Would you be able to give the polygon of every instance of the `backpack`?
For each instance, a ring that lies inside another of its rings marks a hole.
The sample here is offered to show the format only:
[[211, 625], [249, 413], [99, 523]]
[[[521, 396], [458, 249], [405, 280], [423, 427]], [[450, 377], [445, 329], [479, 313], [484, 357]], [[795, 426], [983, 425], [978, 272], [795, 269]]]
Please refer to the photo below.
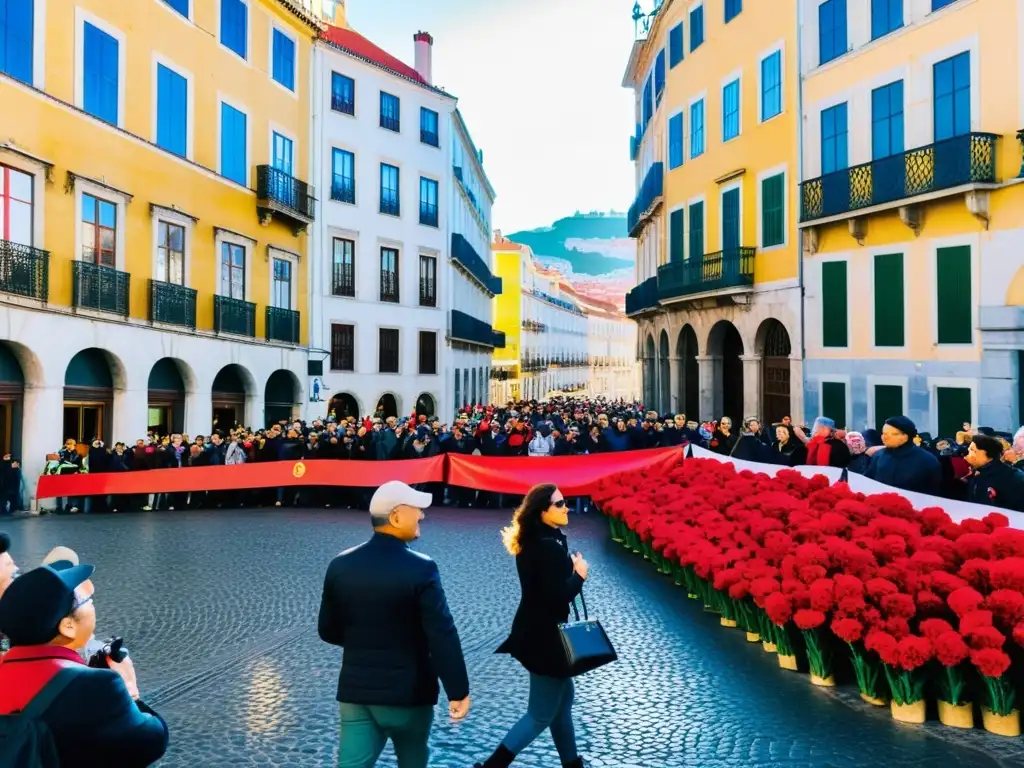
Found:
[[12, 768], [59, 768], [59, 759], [52, 733], [41, 717], [76, 675], [76, 670], [64, 668], [51, 678], [21, 712], [0, 716], [0, 766], [8, 766]]

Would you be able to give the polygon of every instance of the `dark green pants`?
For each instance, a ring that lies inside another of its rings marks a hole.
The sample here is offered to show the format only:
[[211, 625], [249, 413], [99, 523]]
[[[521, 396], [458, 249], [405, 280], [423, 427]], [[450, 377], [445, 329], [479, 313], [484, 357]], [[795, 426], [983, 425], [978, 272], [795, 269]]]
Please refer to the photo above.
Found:
[[373, 768], [389, 738], [392, 742], [400, 768], [427, 768], [429, 757], [429, 737], [433, 721], [434, 711], [432, 706], [405, 707], [365, 705], [340, 703], [340, 740], [338, 760], [338, 768]]

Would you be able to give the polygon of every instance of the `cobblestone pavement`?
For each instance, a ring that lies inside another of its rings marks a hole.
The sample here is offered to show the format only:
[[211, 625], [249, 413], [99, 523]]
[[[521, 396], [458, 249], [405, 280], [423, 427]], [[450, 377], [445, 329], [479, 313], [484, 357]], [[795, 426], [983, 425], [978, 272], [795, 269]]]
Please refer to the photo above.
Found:
[[[100, 631], [124, 635], [137, 665], [143, 696], [165, 716], [171, 727], [171, 749], [160, 765], [169, 768], [232, 766], [333, 766], [337, 739], [335, 691], [340, 653], [318, 641], [314, 625], [324, 569], [333, 554], [364, 539], [370, 531], [364, 514], [332, 511], [270, 510], [138, 514], [131, 516], [33, 518], [0, 523], [15, 539], [15, 555], [22, 565], [38, 562], [53, 545], [66, 544], [95, 564]], [[568, 533], [572, 547], [583, 551], [591, 564], [587, 604], [602, 621], [620, 653], [620, 661], [578, 680], [575, 714], [581, 751], [594, 768], [840, 768], [954, 766], [1005, 768], [1024, 765], [1021, 740], [927, 726], [899, 726], [884, 712], [864, 705], [848, 690], [826, 691], [812, 687], [805, 676], [784, 672], [738, 632], [725, 630], [648, 565], [611, 542], [600, 518], [573, 516]], [[519, 595], [513, 563], [501, 550], [498, 531], [507, 514], [481, 511], [438, 510], [429, 513], [418, 548], [437, 559], [464, 645], [471, 678], [473, 709], [466, 722], [451, 725], [443, 708], [438, 709], [431, 766], [465, 768], [489, 754], [525, 707], [526, 675], [512, 660], [492, 653], [509, 628]], [[518, 759], [517, 767], [556, 768], [560, 764], [546, 733]], [[388, 751], [379, 765], [396, 765]]]

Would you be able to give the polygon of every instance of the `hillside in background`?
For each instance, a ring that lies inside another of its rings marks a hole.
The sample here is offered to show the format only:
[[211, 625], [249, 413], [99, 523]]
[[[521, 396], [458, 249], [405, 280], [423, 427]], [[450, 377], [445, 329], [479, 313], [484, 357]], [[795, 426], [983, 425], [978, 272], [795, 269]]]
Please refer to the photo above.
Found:
[[564, 272], [567, 264], [571, 272], [566, 278], [599, 278], [628, 270], [631, 276], [635, 261], [635, 245], [627, 236], [625, 215], [614, 212], [608, 213], [577, 214], [558, 220], [550, 226], [505, 235], [515, 242], [528, 245], [540, 262]]

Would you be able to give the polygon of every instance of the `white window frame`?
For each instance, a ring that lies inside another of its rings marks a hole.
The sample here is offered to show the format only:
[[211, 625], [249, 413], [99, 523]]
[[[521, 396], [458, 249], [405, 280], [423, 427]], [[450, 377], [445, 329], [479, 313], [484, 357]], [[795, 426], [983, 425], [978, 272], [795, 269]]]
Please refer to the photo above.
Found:
[[[907, 243], [895, 243], [887, 245], [864, 248], [864, 255], [867, 260], [868, 277], [871, 303], [867, 310], [867, 327], [869, 332], [868, 347], [876, 358], [888, 358], [894, 356], [898, 358], [906, 358], [909, 353], [909, 346], [911, 334], [910, 315], [910, 297], [909, 267], [912, 251]], [[874, 301], [875, 289], [875, 257], [879, 255], [887, 255], [896, 253], [902, 254], [904, 301], [903, 313], [904, 341], [903, 346], [876, 346]]]
[[[785, 39], [781, 39], [760, 53], [757, 60], [757, 120], [758, 124], [763, 124], [786, 114], [786, 100], [787, 96], [786, 87], [786, 64]], [[764, 92], [762, 79], [763, 73], [763, 62], [778, 51], [780, 55], [780, 112], [763, 120], [763, 96]]]
[[220, 48], [249, 67], [252, 67], [251, 59], [252, 47], [252, 4], [250, 0], [238, 0], [247, 7], [245, 36], [246, 38], [246, 56], [242, 57], [232, 49], [224, 45], [221, 40], [222, 34], [221, 20], [222, 16], [222, 7], [223, 0], [217, 0], [216, 7], [216, 22], [215, 26], [217, 43]]
[[[327, 358], [327, 370], [332, 373], [355, 373], [359, 371], [359, 361], [358, 357], [359, 345], [359, 321], [353, 317], [332, 317], [327, 320], [326, 334], [328, 350], [329, 352], [333, 341], [333, 334], [332, 329], [334, 325], [349, 326], [353, 327], [353, 365], [351, 370], [330, 368], [330, 354]], [[359, 399], [352, 390], [337, 390], [335, 394], [349, 393], [359, 404]]]
[[896, 376], [868, 374], [866, 378], [867, 393], [867, 424], [866, 428], [873, 429], [876, 421], [877, 407], [875, 397], [875, 387], [879, 385], [886, 386], [900, 386], [902, 390], [902, 410], [900, 415], [907, 415], [909, 408], [909, 376]]
[[[298, 37], [289, 29], [272, 19], [268, 27], [268, 61], [267, 72], [268, 78], [274, 86], [298, 100], [301, 81], [300, 47]], [[294, 67], [294, 90], [289, 89], [274, 79], [273, 70], [274, 33], [275, 29], [293, 41], [295, 54]]]
[[[757, 236], [756, 240], [758, 252], [771, 252], [788, 248], [790, 242], [788, 227], [788, 222], [790, 215], [790, 200], [788, 163], [784, 163], [760, 172], [756, 178], [757, 188], [756, 192]], [[783, 177], [783, 230], [784, 238], [781, 244], [768, 247], [763, 247], [763, 207], [762, 184], [764, 180], [781, 174]]]
[[695, 204], [702, 204], [702, 210], [703, 253], [708, 254], [708, 234], [707, 227], [708, 215], [706, 194], [702, 194], [697, 196], [692, 197], [686, 201], [687, 214], [685, 223], [687, 234], [686, 240], [684, 244], [685, 260], [691, 259], [689, 233], [691, 231], [689, 213], [691, 207]]
[[[854, 263], [851, 252], [839, 252], [832, 254], [821, 254], [813, 260], [819, 265], [817, 269], [817, 297], [808, 296], [805, 300], [805, 306], [814, 307], [815, 311], [811, 315], [813, 323], [812, 339], [816, 340], [818, 349], [827, 360], [843, 352], [849, 353], [853, 346], [854, 331], [853, 320], [853, 302], [851, 298], [851, 287]], [[846, 299], [847, 311], [846, 321], [847, 331], [847, 345], [840, 347], [832, 346], [826, 347], [824, 343], [823, 322], [824, 317], [821, 309], [824, 305], [823, 284], [823, 265], [830, 262], [842, 262], [846, 263], [847, 285], [847, 295]]]
[[[705, 89], [690, 98], [687, 103], [686, 112], [684, 119], [684, 152], [690, 160], [694, 160], [707, 154], [709, 149], [708, 142], [708, 126], [707, 93]], [[692, 142], [694, 131], [692, 124], [692, 107], [699, 102], [703, 102], [703, 135], [704, 141], [703, 152], [695, 157], [692, 154]]]
[[[721, 121], [723, 128], [723, 135], [721, 138], [722, 143], [728, 143], [739, 138], [743, 135], [743, 71], [741, 67], [722, 78], [720, 86], [720, 99], [722, 107]], [[724, 96], [725, 88], [734, 82], [738, 82], [738, 89], [739, 89], [737, 110], [738, 126], [738, 131], [736, 135], [727, 140], [724, 139], [725, 105]]]
[[[358, 268], [360, 248], [360, 237], [358, 231], [328, 225], [325, 238], [326, 242], [326, 257], [323, 261], [326, 272], [324, 296], [331, 299], [354, 301], [359, 299], [361, 294], [359, 282], [364, 270]], [[353, 241], [354, 296], [350, 297], [334, 295], [332, 286], [333, 280], [333, 268], [334, 242], [337, 238]], [[379, 281], [379, 264], [378, 266], [378, 283]]]
[[245, 293], [243, 300], [250, 301], [253, 260], [253, 253], [257, 245], [257, 241], [239, 234], [215, 227], [214, 277], [215, 295], [220, 296], [229, 296], [223, 290], [221, 271], [221, 253], [223, 244], [228, 243], [242, 246], [245, 250], [245, 276], [244, 287]]
[[744, 203], [743, 194], [743, 178], [742, 176], [734, 181], [719, 186], [719, 251], [724, 252], [724, 195], [728, 192], [734, 190], [738, 190], [739, 210], [739, 215], [738, 219], [739, 227], [739, 240], [738, 247], [743, 248]]
[[929, 400], [929, 427], [932, 434], [937, 438], [939, 437], [937, 392], [937, 388], [946, 388], [969, 389], [971, 393], [971, 407], [970, 422], [973, 426], [978, 424], [978, 399], [979, 379], [964, 377], [934, 377], [928, 376], [927, 381]]
[[[187, 87], [186, 102], [186, 158], [191, 161], [194, 157], [195, 95], [194, 77], [191, 71], [180, 66], [172, 60], [154, 50], [152, 54], [151, 77], [151, 90], [152, 94], [151, 115], [151, 142], [157, 146], [159, 104], [158, 79], [158, 67], [162, 65], [185, 79]], [[171, 151], [160, 147], [165, 152]]]
[[216, 146], [217, 160], [216, 169], [220, 176], [233, 184], [238, 183], [224, 175], [223, 166], [222, 143], [222, 111], [221, 104], [225, 104], [242, 113], [246, 116], [245, 150], [246, 154], [246, 181], [244, 185], [247, 189], [251, 173], [251, 168], [253, 164], [252, 147], [252, 112], [245, 105], [218, 91], [217, 96], [217, 142]]
[[[981, 276], [979, 266], [979, 256], [981, 247], [980, 236], [974, 233], [934, 239], [929, 243], [927, 274], [926, 284], [929, 291], [929, 303], [931, 338], [938, 359], [961, 359], [964, 351], [972, 350], [979, 346], [981, 339], [981, 333], [979, 329], [979, 308], [981, 301]], [[939, 249], [964, 246], [970, 248], [971, 300], [971, 317], [972, 339], [970, 343], [938, 343], [937, 257]]]
[[[274, 263], [275, 259], [291, 263], [290, 305], [287, 309], [297, 311], [298, 302], [299, 262], [297, 255], [292, 252], [281, 249], [272, 245], [268, 245], [268, 295], [266, 304], [269, 308], [274, 306], [273, 301]], [[333, 237], [331, 241], [333, 246]]]
[[[937, 49], [927, 52], [914, 62], [911, 76], [915, 81], [914, 86], [915, 94], [924, 94], [927, 108], [914, 110], [914, 120], [923, 123], [919, 128], [926, 139], [925, 143], [934, 143], [934, 65], [962, 53], [969, 53], [970, 101], [970, 131], [975, 132], [983, 130], [981, 126], [982, 107], [980, 98], [982, 85], [981, 80], [981, 56], [979, 35], [975, 33]], [[909, 133], [911, 124], [905, 112], [905, 132]]]
[[131, 201], [131, 197], [108, 187], [98, 185], [84, 178], [76, 176], [74, 186], [75, 228], [75, 244], [74, 261], [82, 261], [84, 241], [82, 234], [83, 193], [105, 201], [114, 203], [116, 208], [115, 248], [115, 268], [120, 271], [126, 271], [127, 258], [126, 245], [127, 205]]
[[274, 156], [274, 135], [275, 133], [291, 141], [293, 154], [292, 157], [292, 174], [298, 173], [300, 168], [299, 157], [299, 144], [296, 134], [290, 130], [270, 120], [267, 133], [268, 147], [268, 165], [273, 166]]
[[159, 226], [161, 222], [182, 226], [184, 230], [184, 257], [183, 274], [184, 286], [191, 286], [191, 271], [195, 220], [183, 212], [153, 204], [151, 211], [151, 230], [152, 236], [151, 249], [152, 253], [151, 274], [154, 279], [164, 280], [157, 275], [159, 236]]
[[[47, 250], [45, 246], [46, 240], [45, 215], [46, 191], [48, 168], [44, 163], [19, 154], [0, 151], [0, 164], [32, 177], [33, 198], [32, 203], [32, 239], [33, 247]], [[76, 230], [80, 238], [80, 218], [76, 226]], [[78, 248], [78, 254], [82, 249]]]
[[[74, 92], [75, 106], [84, 112], [84, 60], [85, 24], [88, 23], [117, 40], [118, 44], [118, 111], [116, 124], [118, 128], [124, 128], [126, 100], [126, 60], [127, 38], [124, 32], [105, 20], [76, 5], [75, 10], [75, 65]], [[89, 115], [94, 119], [103, 122], [100, 118]], [[169, 9], [174, 15], [179, 15], [173, 9]]]
[[837, 428], [853, 429], [852, 420], [852, 415], [853, 409], [852, 398], [851, 377], [847, 375], [823, 373], [815, 377], [818, 382], [818, 416], [823, 415], [822, 407], [823, 395], [823, 383], [840, 383], [844, 385], [845, 389], [845, 425], [837, 425]]
[[45, 90], [46, 58], [46, 22], [47, 0], [34, 0], [33, 17], [33, 50], [32, 73], [32, 85], [39, 90]]
[[187, 0], [188, 4], [188, 16], [182, 16], [177, 10], [173, 8], [164, 0], [155, 0], [156, 3], [164, 8], [168, 12], [178, 19], [191, 25], [194, 25], [195, 0]]

